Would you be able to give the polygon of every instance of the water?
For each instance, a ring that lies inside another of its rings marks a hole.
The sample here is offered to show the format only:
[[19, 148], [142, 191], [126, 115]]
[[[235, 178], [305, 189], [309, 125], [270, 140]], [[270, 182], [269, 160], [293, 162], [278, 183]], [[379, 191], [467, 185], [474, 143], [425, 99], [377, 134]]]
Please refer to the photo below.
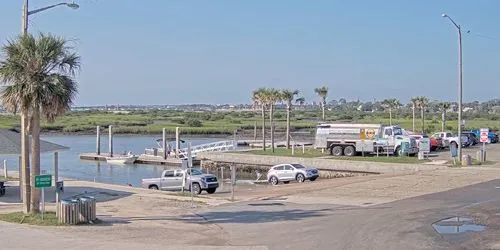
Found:
[[476, 224], [473, 222], [473, 218], [469, 217], [453, 217], [441, 220], [437, 222], [432, 225], [435, 230], [440, 234], [456, 234], [468, 232], [480, 232], [485, 230], [487, 228], [483, 225]]
[[[87, 135], [81, 135], [77, 136], [42, 136], [41, 139], [69, 147], [71, 149], [59, 153], [59, 175], [61, 179], [67, 178], [80, 180], [93, 181], [114, 184], [139, 186], [142, 178], [150, 178], [159, 177], [162, 171], [169, 167], [158, 165], [135, 164], [133, 165], [110, 165], [105, 162], [89, 161], [84, 161], [79, 159], [79, 153], [96, 152], [96, 136]], [[131, 151], [137, 154], [143, 153], [145, 148], [157, 147], [156, 139], [162, 138], [159, 136], [119, 136], [117, 135], [113, 137], [113, 149], [114, 153], [121, 153], [127, 151]], [[41, 155], [41, 170], [46, 170], [47, 174], [53, 174], [53, 153], [46, 153]], [[191, 146], [224, 140], [228, 140], [223, 138], [183, 138], [186, 142], [180, 145], [182, 148], [187, 147], [187, 143], [191, 141]], [[3, 159], [7, 159], [9, 169], [18, 170], [18, 156], [0, 156]], [[101, 152], [108, 152], [108, 140], [107, 136], [101, 136]]]

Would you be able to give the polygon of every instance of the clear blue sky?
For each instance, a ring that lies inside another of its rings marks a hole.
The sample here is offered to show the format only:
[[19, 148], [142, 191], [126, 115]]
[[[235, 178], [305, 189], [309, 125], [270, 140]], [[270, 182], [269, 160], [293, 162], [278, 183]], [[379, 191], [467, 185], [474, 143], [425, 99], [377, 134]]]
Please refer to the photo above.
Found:
[[[82, 57], [82, 69], [78, 78], [80, 90], [75, 105], [130, 104], [235, 103], [248, 103], [253, 89], [267, 87], [299, 89], [308, 101], [317, 100], [312, 89], [324, 85], [329, 87], [329, 100], [342, 98], [368, 100], [396, 97], [405, 102], [412, 96], [421, 95], [447, 100], [457, 100], [457, 30], [440, 13], [446, 12], [471, 33], [464, 35], [464, 100], [499, 98], [500, 89], [500, 1], [492, 0], [421, 0], [345, 1], [327, 0], [167, 0], [80, 0], [80, 9], [76, 10], [60, 7], [30, 16], [30, 32], [48, 32], [74, 39], [78, 50]], [[20, 33], [22, 0], [3, 0], [0, 4], [0, 39], [2, 43]], [[32, 0], [30, 9], [47, 6], [57, 0]]]

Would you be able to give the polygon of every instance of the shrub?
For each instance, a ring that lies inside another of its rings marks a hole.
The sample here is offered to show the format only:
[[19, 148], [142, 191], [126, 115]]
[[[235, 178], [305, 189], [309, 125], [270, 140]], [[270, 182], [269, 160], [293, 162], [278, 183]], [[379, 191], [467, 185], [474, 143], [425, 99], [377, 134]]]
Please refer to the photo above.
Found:
[[190, 119], [187, 119], [185, 124], [191, 127], [202, 127], [203, 125], [203, 123], [199, 120], [192, 118], [188, 118]]

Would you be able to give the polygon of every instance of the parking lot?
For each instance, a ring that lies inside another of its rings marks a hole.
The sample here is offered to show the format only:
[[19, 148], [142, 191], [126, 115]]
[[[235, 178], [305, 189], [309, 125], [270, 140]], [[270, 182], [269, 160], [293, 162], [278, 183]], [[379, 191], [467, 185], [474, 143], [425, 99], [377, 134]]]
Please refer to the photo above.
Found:
[[[492, 164], [500, 162], [500, 143], [496, 143], [492, 144], [486, 144], [486, 152], [487, 156], [486, 160]], [[451, 154], [449, 149], [444, 149], [436, 152], [431, 152], [430, 157], [431, 160], [451, 160]], [[464, 155], [470, 155], [474, 160], [478, 156], [476, 155], [478, 151], [483, 147], [482, 143], [473, 146], [467, 147], [462, 148], [463, 152], [461, 153]]]

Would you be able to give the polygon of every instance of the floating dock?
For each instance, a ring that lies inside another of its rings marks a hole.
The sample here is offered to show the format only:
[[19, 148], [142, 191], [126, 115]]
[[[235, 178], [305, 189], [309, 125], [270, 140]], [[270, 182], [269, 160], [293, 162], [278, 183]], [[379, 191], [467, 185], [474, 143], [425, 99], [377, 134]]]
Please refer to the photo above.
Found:
[[[164, 157], [151, 155], [141, 154], [137, 160], [136, 160], [135, 164], [139, 164], [160, 165], [164, 165], [178, 167], [182, 167], [182, 160], [178, 158], [173, 157], [169, 157], [166, 159], [162, 159]], [[99, 154], [93, 153], [83, 153], [79, 155], [80, 160], [101, 161], [106, 161], [106, 157], [110, 157], [109, 153], [103, 153]], [[200, 160], [198, 159], [193, 159], [193, 165], [200, 165]], [[114, 156], [119, 156], [119, 154], [114, 154]]]

